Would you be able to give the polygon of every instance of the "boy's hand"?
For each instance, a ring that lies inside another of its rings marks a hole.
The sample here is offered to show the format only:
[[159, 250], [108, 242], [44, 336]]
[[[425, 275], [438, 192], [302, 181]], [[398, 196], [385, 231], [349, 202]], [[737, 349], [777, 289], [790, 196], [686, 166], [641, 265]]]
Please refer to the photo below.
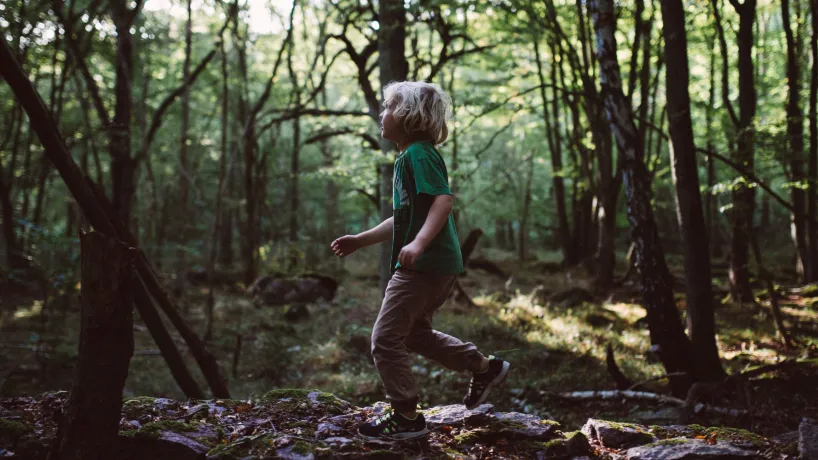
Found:
[[357, 236], [358, 235], [346, 235], [334, 240], [331, 244], [331, 249], [338, 257], [344, 257], [354, 252], [362, 246]]
[[416, 239], [402, 248], [398, 257], [401, 266], [409, 268], [413, 268], [417, 260], [422, 254], [425, 249], [421, 242]]

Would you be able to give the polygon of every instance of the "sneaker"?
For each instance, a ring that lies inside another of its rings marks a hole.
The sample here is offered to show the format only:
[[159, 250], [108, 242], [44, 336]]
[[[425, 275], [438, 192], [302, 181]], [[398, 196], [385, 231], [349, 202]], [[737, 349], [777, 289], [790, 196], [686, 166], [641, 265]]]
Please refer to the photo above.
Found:
[[502, 382], [506, 377], [510, 368], [510, 363], [494, 356], [489, 356], [489, 367], [486, 372], [478, 373], [473, 373], [468, 392], [463, 402], [467, 409], [472, 409], [482, 404], [486, 401], [489, 392], [492, 387]]
[[430, 432], [427, 428], [424, 416], [420, 412], [414, 420], [409, 419], [398, 413], [390, 409], [384, 414], [360, 425], [358, 430], [361, 435], [372, 438], [385, 438], [393, 440], [406, 440], [427, 436]]

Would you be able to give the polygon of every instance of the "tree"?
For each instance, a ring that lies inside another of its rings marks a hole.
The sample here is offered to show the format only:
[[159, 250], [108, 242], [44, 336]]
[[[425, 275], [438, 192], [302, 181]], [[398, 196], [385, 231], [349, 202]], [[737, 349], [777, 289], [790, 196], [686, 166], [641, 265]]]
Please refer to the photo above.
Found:
[[[799, 62], [801, 58], [802, 43], [799, 24], [796, 35], [793, 31], [790, 21], [789, 0], [781, 0], [783, 23], [787, 45], [787, 81], [788, 91], [787, 114], [788, 153], [790, 168], [790, 182], [799, 183], [805, 180], [804, 169], [804, 147], [803, 114], [800, 101], [801, 72]], [[791, 215], [792, 223], [792, 235], [795, 246], [797, 270], [801, 273], [805, 283], [809, 277], [813, 263], [809, 261], [806, 214], [806, 194], [799, 186], [791, 187], [792, 204], [796, 211]], [[800, 6], [796, 11], [796, 22], [800, 23]]]
[[[378, 55], [381, 88], [394, 81], [401, 81], [407, 78], [409, 67], [405, 56], [406, 16], [404, 4], [401, 0], [380, 0], [379, 4]], [[393, 167], [391, 162], [384, 162], [379, 165], [380, 185], [380, 213], [381, 220], [387, 219], [393, 215], [393, 207], [391, 202], [392, 192]], [[385, 244], [381, 246], [380, 273], [380, 287], [383, 294], [391, 274], [390, 260], [391, 256], [391, 248]], [[391, 142], [385, 139], [381, 139], [380, 143], [383, 154], [387, 155], [395, 149]], [[369, 111], [374, 111], [371, 102]], [[378, 111], [376, 107], [374, 112]]]
[[818, 281], [818, 0], [812, 0], [811, 23], [811, 43], [812, 65], [810, 81], [809, 118], [810, 144], [808, 166], [808, 178], [809, 182], [807, 204], [808, 208], [809, 234], [809, 259], [812, 263], [809, 278], [812, 283]]
[[711, 380], [725, 376], [719, 358], [715, 335], [715, 328], [709, 247], [699, 188], [698, 171], [690, 110], [688, 58], [684, 8], [680, 0], [661, 0], [664, 42], [667, 66], [666, 83], [667, 112], [672, 145], [670, 151], [679, 225], [681, 232], [684, 255], [687, 307], [687, 326], [694, 353], [700, 361], [699, 372]]
[[597, 54], [600, 65], [600, 77], [605, 110], [614, 138], [623, 156], [623, 170], [628, 206], [628, 215], [635, 245], [636, 265], [642, 276], [641, 290], [646, 311], [651, 343], [658, 351], [659, 356], [668, 374], [681, 373], [685, 375], [671, 377], [671, 384], [674, 394], [681, 395], [685, 394], [691, 382], [693, 367], [690, 342], [684, 332], [675, 303], [672, 290], [672, 279], [665, 260], [651, 206], [650, 180], [643, 161], [643, 154], [633, 116], [622, 89], [622, 82], [616, 56], [615, 19], [612, 0], [594, 0], [591, 4], [597, 41]]
[[[757, 98], [755, 84], [755, 74], [753, 62], [753, 30], [756, 13], [756, 0], [745, 0], [743, 4], [736, 0], [729, 1], [739, 15], [738, 48], [739, 94], [739, 118], [731, 108], [730, 113], [738, 130], [737, 148], [734, 157], [735, 161], [742, 166], [743, 170], [750, 173], [754, 172], [754, 119], [756, 114]], [[755, 207], [754, 189], [745, 183], [738, 183], [733, 192], [732, 229], [730, 275], [734, 300], [741, 302], [750, 302], [754, 299], [750, 285], [749, 272], [749, 242]], [[724, 98], [730, 97], [725, 93]]]

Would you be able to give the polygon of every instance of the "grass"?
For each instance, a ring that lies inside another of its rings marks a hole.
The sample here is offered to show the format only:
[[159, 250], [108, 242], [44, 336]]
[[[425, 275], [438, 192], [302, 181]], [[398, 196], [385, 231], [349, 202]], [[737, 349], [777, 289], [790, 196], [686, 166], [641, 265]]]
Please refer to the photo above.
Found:
[[[570, 308], [546, 305], [537, 291], [552, 293], [571, 287], [587, 287], [590, 281], [581, 269], [554, 273], [537, 271], [538, 263], [517, 264], [512, 254], [492, 250], [485, 253], [514, 276], [507, 291], [505, 281], [474, 269], [461, 282], [476, 304], [473, 308], [447, 301], [435, 317], [435, 328], [477, 345], [484, 354], [494, 354], [514, 363], [505, 385], [491, 395], [498, 410], [523, 411], [558, 420], [568, 429], [577, 429], [589, 417], [628, 421], [631, 408], [615, 403], [569, 404], [551, 399], [549, 393], [566, 391], [613, 388], [605, 366], [605, 347], [611, 343], [623, 372], [635, 382], [664, 374], [661, 364], [648, 358], [649, 332], [635, 323], [644, 316], [644, 309], [627, 293], [602, 303], [586, 303]], [[208, 343], [228, 381], [232, 398], [257, 400], [276, 388], [320, 389], [360, 406], [384, 399], [384, 392], [374, 366], [368, 361], [366, 340], [379, 310], [378, 280], [373, 277], [375, 253], [365, 253], [343, 262], [340, 291], [332, 303], [310, 306], [311, 318], [294, 324], [283, 319], [284, 308], [251, 306], [248, 296], [224, 290], [216, 293], [214, 338]], [[38, 345], [38, 352], [27, 349], [4, 349], [0, 357], [0, 367], [23, 369], [0, 384], [7, 394], [31, 394], [50, 389], [69, 389], [80, 316], [76, 298], [61, 310], [36, 298], [0, 315], [0, 330], [6, 343]], [[716, 310], [718, 341], [725, 369], [730, 373], [804, 353], [786, 351], [779, 345], [771, 320], [751, 307], [725, 304]], [[139, 352], [156, 348], [148, 332], [135, 317], [135, 354], [126, 384], [125, 396], [147, 395], [185, 400], [160, 356]], [[423, 408], [460, 402], [468, 387], [468, 374], [449, 371], [418, 356], [411, 357]], [[205, 289], [193, 286], [189, 292], [187, 320], [200, 335], [204, 330]], [[818, 324], [818, 313], [799, 297], [782, 299], [788, 323], [797, 316], [800, 321]], [[810, 401], [809, 379], [802, 386], [805, 393], [791, 392], [782, 400], [797, 410], [818, 412], [818, 407]], [[190, 354], [184, 351], [184, 360], [203, 390], [208, 388]], [[240, 359], [235, 377], [231, 371], [238, 335], [243, 338]], [[538, 254], [541, 263], [559, 260], [553, 252]], [[807, 342], [806, 349], [816, 350], [816, 342]], [[46, 354], [60, 359], [43, 359]], [[184, 343], [174, 332], [177, 343]], [[654, 387], [662, 391], [661, 381]]]

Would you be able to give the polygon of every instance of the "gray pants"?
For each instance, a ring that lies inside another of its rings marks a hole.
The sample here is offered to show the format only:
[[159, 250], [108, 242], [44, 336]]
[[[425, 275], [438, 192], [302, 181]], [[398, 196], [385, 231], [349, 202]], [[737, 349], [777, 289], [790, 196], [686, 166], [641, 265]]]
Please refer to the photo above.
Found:
[[474, 345], [432, 329], [432, 317], [436, 310], [445, 302], [455, 283], [456, 276], [427, 274], [399, 268], [389, 282], [381, 308], [372, 332], [372, 353], [376, 367], [385, 386], [387, 398], [397, 412], [410, 412], [415, 410], [419, 399], [411, 368], [409, 351], [415, 352], [452, 370], [479, 372], [483, 356]]

